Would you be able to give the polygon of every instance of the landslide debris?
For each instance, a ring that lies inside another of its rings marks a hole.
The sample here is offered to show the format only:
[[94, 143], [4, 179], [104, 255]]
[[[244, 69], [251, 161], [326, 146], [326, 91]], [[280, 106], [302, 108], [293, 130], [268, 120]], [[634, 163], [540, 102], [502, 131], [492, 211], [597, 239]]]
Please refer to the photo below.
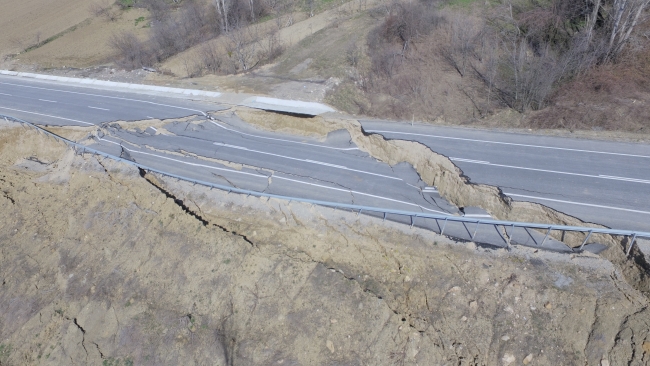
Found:
[[324, 140], [330, 132], [340, 129], [345, 128], [346, 125], [341, 123], [337, 120], [320, 116], [300, 116], [275, 112], [271, 112], [245, 107], [234, 107], [226, 113], [233, 113], [246, 122], [264, 130], [284, 133], [315, 138]]
[[[483, 208], [495, 218], [501, 220], [590, 227], [603, 227], [592, 223], [586, 223], [575, 217], [571, 216], [537, 203], [516, 201], [505, 195], [498, 187], [474, 183], [447, 157], [433, 151], [424, 144], [414, 141], [387, 139], [378, 134], [367, 134], [357, 120], [331, 116], [326, 119], [328, 128], [338, 127], [347, 129], [353, 143], [373, 157], [392, 166], [404, 162], [410, 163], [416, 170], [424, 182], [431, 186], [435, 186], [442, 197], [458, 207], [474, 206]], [[606, 250], [600, 254], [617, 265], [630, 283], [637, 289], [650, 295], [650, 277], [648, 271], [650, 264], [644, 255], [636, 247], [632, 252], [633, 261], [629, 261], [625, 254], [625, 250], [629, 244], [629, 238], [617, 238], [607, 235], [594, 234], [589, 238], [594, 242], [603, 244], [614, 250]], [[561, 233], [554, 230], [551, 236], [573, 247], [579, 246], [585, 238], [585, 234], [570, 232]], [[265, 125], [261, 127], [281, 132], [284, 124], [280, 121], [271, 126]], [[306, 120], [304, 125], [309, 126], [319, 121]], [[247, 121], [256, 124], [261, 119]], [[292, 121], [287, 123], [296, 124]]]
[[[647, 359], [647, 298], [623, 280], [618, 269], [605, 260], [593, 257], [570, 256], [520, 249], [491, 251], [453, 242], [434, 233], [347, 212], [295, 203], [239, 196], [146, 174], [128, 165], [86, 155], [82, 156], [30, 130], [3, 128], [0, 133], [0, 210], [0, 359], [3, 365], [62, 364], [193, 364], [254, 365], [285, 364], [450, 364], [471, 365], [535, 363], [600, 365], [604, 360], [641, 364]], [[45, 170], [19, 166], [28, 157], [49, 163]]]

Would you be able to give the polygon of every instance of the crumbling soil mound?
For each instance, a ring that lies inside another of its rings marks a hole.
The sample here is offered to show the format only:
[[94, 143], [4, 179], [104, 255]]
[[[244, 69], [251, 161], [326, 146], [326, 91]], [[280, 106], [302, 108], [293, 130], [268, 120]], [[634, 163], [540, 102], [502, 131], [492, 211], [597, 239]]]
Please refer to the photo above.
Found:
[[331, 119], [327, 119], [320, 116], [297, 116], [289, 114], [271, 112], [255, 109], [243, 107], [237, 107], [227, 113], [234, 112], [237, 116], [246, 122], [264, 130], [284, 133], [315, 138], [322, 140], [326, 138], [328, 133], [340, 129], [345, 128], [345, 125]]

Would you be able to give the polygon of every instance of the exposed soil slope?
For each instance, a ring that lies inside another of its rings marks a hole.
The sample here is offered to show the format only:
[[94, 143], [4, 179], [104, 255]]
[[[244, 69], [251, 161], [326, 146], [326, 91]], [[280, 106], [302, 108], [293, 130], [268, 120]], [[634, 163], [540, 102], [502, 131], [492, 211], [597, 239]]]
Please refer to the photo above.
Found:
[[593, 256], [564, 256], [518, 249], [512, 252], [488, 251], [456, 243], [432, 233], [355, 214], [298, 204], [244, 197], [165, 180], [108, 160], [79, 156], [37, 133], [9, 126], [0, 130], [0, 225], [0, 308], [0, 361], [3, 365], [52, 364], [188, 364], [260, 365], [277, 364], [518, 364], [523, 363], [600, 365], [604, 358], [615, 364], [648, 362], [647, 298], [626, 283], [618, 270], [607, 261]]

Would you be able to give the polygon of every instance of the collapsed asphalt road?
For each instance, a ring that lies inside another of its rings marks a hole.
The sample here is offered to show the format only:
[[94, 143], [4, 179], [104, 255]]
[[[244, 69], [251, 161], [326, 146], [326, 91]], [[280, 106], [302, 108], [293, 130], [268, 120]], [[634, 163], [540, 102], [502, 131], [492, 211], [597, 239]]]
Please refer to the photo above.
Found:
[[[217, 103], [122, 91], [106, 91], [2, 76], [0, 80], [0, 111], [41, 124], [83, 126], [104, 124], [103, 132], [94, 141], [94, 147], [116, 155], [127, 153], [137, 162], [183, 176], [232, 186], [282, 195], [411, 211], [453, 215], [466, 214], [489, 218], [488, 213], [476, 208], [458, 208], [440, 197], [436, 189], [425, 184], [413, 167], [405, 163], [392, 166], [380, 162], [356, 148], [346, 130], [333, 132], [324, 141], [262, 131], [251, 127], [232, 114], [222, 113], [214, 120], [205, 119], [207, 112], [227, 108]], [[639, 161], [648, 161], [650, 150], [646, 145], [606, 143], [508, 134], [490, 134], [483, 131], [438, 128], [364, 121], [365, 132], [381, 134], [388, 138], [420, 141], [435, 151], [448, 156], [475, 182], [497, 185], [514, 199], [538, 202], [587, 221], [621, 229], [649, 231], [647, 204], [650, 200], [648, 186], [650, 174]], [[105, 123], [118, 120], [136, 121], [145, 119], [176, 119], [136, 130]], [[450, 228], [446, 233], [462, 237], [470, 233], [467, 227]], [[480, 233], [489, 242], [502, 240], [499, 233]], [[195, 119], [182, 119], [193, 114]]]

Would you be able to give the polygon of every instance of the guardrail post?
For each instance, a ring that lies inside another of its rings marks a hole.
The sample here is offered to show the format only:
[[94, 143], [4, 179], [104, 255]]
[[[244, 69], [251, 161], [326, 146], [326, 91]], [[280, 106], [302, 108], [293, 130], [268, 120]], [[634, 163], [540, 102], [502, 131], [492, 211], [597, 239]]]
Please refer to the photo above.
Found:
[[383, 221], [387, 220], [386, 219], [387, 214], [385, 211], [383, 214]]
[[632, 237], [629, 248], [628, 249], [626, 253], [626, 256], [629, 256], [630, 253], [635, 241], [637, 234], [636, 236], [636, 232]]
[[448, 218], [445, 218], [445, 220], [443, 224], [443, 227], [442, 227], [440, 235], [443, 235], [444, 233], [444, 229], [445, 231], [446, 224], [448, 220]]
[[474, 240], [474, 238], [477, 232], [479, 226], [481, 222], [480, 221], [479, 219], [476, 224], [474, 232], [471, 238], [471, 240]]
[[542, 246], [543, 246], [545, 242], [550, 234], [552, 229], [552, 227], [549, 227], [549, 228], [541, 244], [539, 245]]
[[586, 237], [585, 238], [583, 242], [579, 248], [579, 250], [582, 250], [584, 246], [587, 242], [593, 231], [594, 230], [590, 230]]
[[414, 220], [414, 216], [410, 216], [411, 222], [410, 227], [413, 228]]

